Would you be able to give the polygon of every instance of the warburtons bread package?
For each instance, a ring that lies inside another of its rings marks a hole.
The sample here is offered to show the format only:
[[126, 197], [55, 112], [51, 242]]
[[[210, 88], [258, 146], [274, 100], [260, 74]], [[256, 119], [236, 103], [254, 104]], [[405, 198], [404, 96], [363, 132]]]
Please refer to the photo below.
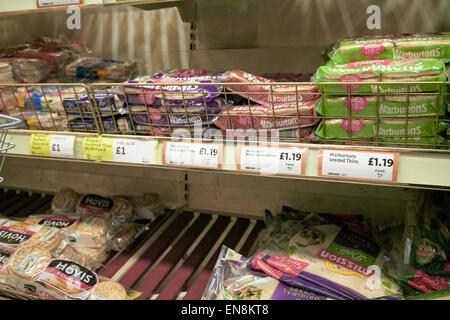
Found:
[[384, 59], [399, 60], [397, 59], [410, 58], [419, 59], [423, 58], [428, 59], [437, 59], [445, 61], [450, 61], [450, 33], [408, 34], [402, 34], [379, 36], [371, 36], [346, 40], [341, 41], [328, 55], [332, 64], [343, 64], [358, 61], [362, 61]]
[[[412, 59], [392, 60], [387, 59], [380, 60], [353, 62], [347, 64], [331, 65], [325, 65], [318, 68], [316, 82], [337, 82], [341, 84], [327, 85], [320, 85], [321, 89], [326, 93], [339, 94], [351, 92], [354, 93], [367, 93], [394, 94], [426, 92], [438, 92], [441, 87], [437, 84], [431, 82], [436, 81], [447, 81], [447, 76], [445, 70], [445, 64], [442, 60], [428, 59]], [[418, 82], [414, 84], [392, 84], [388, 82]], [[379, 82], [379, 85], [373, 85], [365, 84], [368, 82]]]
[[411, 117], [441, 115], [445, 115], [446, 109], [446, 102], [443, 96], [439, 97], [429, 93], [408, 96], [404, 95], [385, 95], [378, 97], [374, 95], [356, 95], [352, 96], [342, 95], [343, 96], [325, 94], [322, 98], [317, 106], [317, 113], [330, 117], [347, 117], [351, 115], [353, 117], [376, 117], [377, 115], [384, 118], [391, 117], [404, 117], [407, 115]]

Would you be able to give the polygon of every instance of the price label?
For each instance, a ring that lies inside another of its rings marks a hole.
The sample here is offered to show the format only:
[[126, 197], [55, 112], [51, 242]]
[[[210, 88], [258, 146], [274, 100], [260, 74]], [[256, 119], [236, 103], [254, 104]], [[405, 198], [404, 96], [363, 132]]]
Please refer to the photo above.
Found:
[[222, 164], [222, 150], [223, 146], [221, 144], [207, 143], [196, 143], [174, 142], [165, 141], [163, 147], [163, 153], [162, 160], [164, 165], [186, 167], [194, 167], [203, 168], [220, 169]]
[[63, 6], [74, 5], [82, 4], [84, 2], [81, 0], [37, 0], [37, 2], [38, 8], [49, 7]]
[[89, 160], [104, 161], [113, 161], [113, 147], [114, 139], [110, 138], [98, 137], [85, 137], [82, 143], [82, 147], [83, 159]]
[[113, 146], [113, 160], [120, 162], [136, 163], [149, 164], [155, 164], [156, 162], [157, 146], [158, 142], [156, 141], [141, 140], [121, 139], [114, 139]]
[[304, 175], [305, 173], [307, 149], [303, 148], [289, 147], [276, 147], [254, 146], [241, 146], [238, 147], [237, 160], [238, 170], [247, 171], [254, 171], [266, 174], [287, 174]]
[[73, 158], [74, 156], [74, 150], [75, 136], [57, 135], [53, 135], [51, 136], [50, 145], [50, 152], [52, 156], [57, 157]]
[[83, 140], [82, 150], [84, 159], [102, 161], [111, 161], [133, 163], [152, 164], [156, 164], [157, 145], [157, 141], [125, 139], [116, 139], [105, 137], [88, 137]]
[[384, 152], [362, 151], [336, 150], [321, 149], [319, 159], [319, 176], [326, 176], [359, 179], [389, 181], [397, 181], [399, 154], [397, 153]]
[[30, 141], [30, 152], [32, 155], [53, 157], [74, 158], [74, 148], [75, 136], [61, 135], [32, 134]]

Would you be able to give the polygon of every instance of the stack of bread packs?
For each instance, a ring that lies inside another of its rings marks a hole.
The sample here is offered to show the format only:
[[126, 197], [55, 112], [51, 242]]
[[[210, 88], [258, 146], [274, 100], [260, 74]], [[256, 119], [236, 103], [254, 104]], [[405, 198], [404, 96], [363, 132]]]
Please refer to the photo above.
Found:
[[[25, 298], [60, 300], [110, 300], [123, 300], [135, 298], [139, 293], [124, 288], [118, 283], [102, 277], [95, 272], [108, 257], [110, 251], [120, 251], [130, 245], [136, 236], [137, 226], [134, 222], [135, 211], [131, 198], [122, 196], [104, 197], [93, 194], [82, 195], [68, 189], [59, 192], [53, 197], [51, 212], [39, 215], [32, 215], [20, 220], [5, 218], [0, 219], [0, 291], [16, 293]], [[147, 196], [143, 205], [149, 207], [149, 201]], [[152, 198], [155, 205], [160, 198]], [[157, 207], [153, 206], [152, 209], [156, 212]]]
[[15, 83], [12, 72], [10, 64], [5, 62], [0, 62], [0, 110], [3, 113], [8, 113], [5, 111], [15, 107], [16, 105], [13, 92], [10, 88], [2, 86], [1, 85], [7, 83], [12, 84], [10, 83]]
[[[306, 84], [301, 85], [289, 84], [277, 84], [274, 80], [262, 77], [240, 70], [231, 70], [222, 75], [225, 88], [229, 91], [227, 99], [241, 101], [221, 112], [214, 124], [224, 131], [227, 137], [231, 135], [231, 139], [242, 138], [238, 133], [244, 131], [253, 131], [261, 135], [293, 138], [300, 138], [302, 142], [314, 141], [315, 137], [312, 128], [319, 122], [315, 109], [319, 97], [317, 86]], [[244, 99], [234, 99], [238, 96]], [[248, 132], [244, 135], [249, 136]]]
[[447, 86], [435, 83], [448, 80], [444, 63], [450, 61], [450, 34], [409, 34], [360, 38], [340, 42], [329, 55], [331, 60], [325, 65], [318, 68], [316, 78], [323, 95], [317, 107], [317, 112], [326, 118], [315, 133], [320, 137], [327, 140], [349, 140], [366, 142], [399, 143], [426, 145], [446, 142], [439, 134], [445, 131], [446, 124], [436, 120], [438, 116], [445, 115]]

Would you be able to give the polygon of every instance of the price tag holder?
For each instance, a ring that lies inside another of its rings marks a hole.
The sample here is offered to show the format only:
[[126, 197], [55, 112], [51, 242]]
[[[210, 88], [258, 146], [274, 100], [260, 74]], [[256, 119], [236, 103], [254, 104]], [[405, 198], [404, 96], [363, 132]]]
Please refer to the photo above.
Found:
[[30, 140], [30, 154], [38, 156], [58, 157], [67, 158], [74, 158], [74, 150], [75, 136], [63, 135], [32, 134]]
[[114, 139], [113, 146], [113, 160], [119, 162], [135, 163], [148, 164], [156, 164], [156, 158], [158, 143], [157, 141], [147, 140], [118, 139]]
[[319, 157], [318, 175], [321, 176], [378, 181], [397, 181], [397, 177], [399, 160], [399, 154], [394, 152], [362, 151], [327, 149], [321, 149]]
[[55, 7], [61, 6], [78, 5], [83, 3], [83, 1], [81, 0], [37, 0], [37, 4], [38, 8], [42, 8]]
[[222, 144], [208, 143], [199, 143], [175, 142], [165, 141], [163, 146], [162, 161], [164, 165], [172, 166], [185, 167], [205, 168], [212, 169], [220, 169], [222, 166], [222, 156], [223, 148]]
[[153, 140], [125, 139], [121, 138], [117, 139], [105, 137], [89, 137], [84, 138], [82, 147], [83, 153], [83, 158], [87, 160], [134, 163], [145, 164], [155, 164], [157, 152], [158, 142]]
[[249, 146], [239, 145], [237, 155], [237, 166], [238, 170], [245, 171], [259, 172], [265, 174], [280, 174], [305, 175], [307, 148], [288, 147], [254, 146]]
[[114, 139], [110, 138], [98, 137], [85, 137], [82, 143], [82, 147], [83, 159], [87, 160], [106, 161], [113, 161], [113, 145]]

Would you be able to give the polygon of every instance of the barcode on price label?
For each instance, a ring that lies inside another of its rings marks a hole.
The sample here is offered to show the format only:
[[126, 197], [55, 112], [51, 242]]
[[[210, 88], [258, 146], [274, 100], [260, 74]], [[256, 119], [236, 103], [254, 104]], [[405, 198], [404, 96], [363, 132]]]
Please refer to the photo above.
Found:
[[241, 146], [238, 147], [237, 160], [237, 164], [238, 170], [245, 171], [254, 171], [266, 174], [288, 174], [305, 175], [306, 157], [307, 149], [303, 148], [289, 147], [277, 147], [255, 146]]
[[208, 168], [213, 169], [220, 169], [222, 164], [222, 150], [223, 146], [221, 144], [207, 143], [170, 142], [165, 140], [163, 147], [162, 161], [164, 165], [186, 167]]
[[397, 181], [397, 177], [399, 157], [398, 153], [390, 152], [359, 151], [322, 149], [320, 151], [318, 173], [319, 176], [325, 176], [355, 179], [375, 180], [384, 181]]

